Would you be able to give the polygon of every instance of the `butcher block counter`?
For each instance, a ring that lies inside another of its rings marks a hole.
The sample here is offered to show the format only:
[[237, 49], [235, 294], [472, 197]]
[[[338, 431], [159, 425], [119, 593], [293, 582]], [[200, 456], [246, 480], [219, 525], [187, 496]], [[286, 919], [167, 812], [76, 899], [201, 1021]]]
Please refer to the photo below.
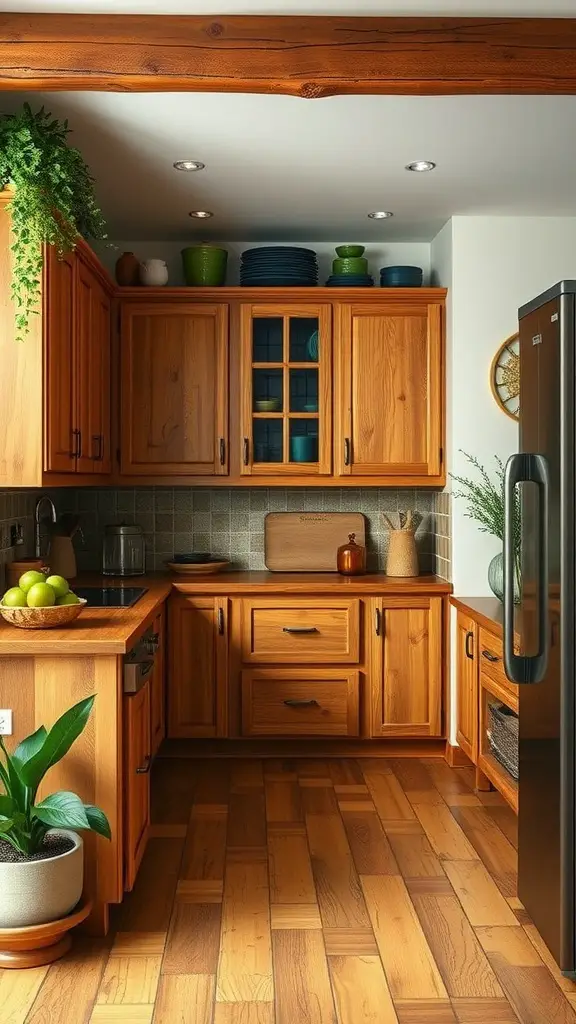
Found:
[[147, 591], [134, 606], [121, 608], [85, 607], [78, 619], [63, 629], [27, 630], [11, 626], [0, 618], [0, 657], [10, 654], [57, 654], [61, 656], [87, 654], [124, 654], [129, 650], [146, 623], [166, 600], [171, 590], [171, 581], [169, 577], [153, 575], [125, 578], [85, 576], [73, 581], [73, 586], [142, 587]]

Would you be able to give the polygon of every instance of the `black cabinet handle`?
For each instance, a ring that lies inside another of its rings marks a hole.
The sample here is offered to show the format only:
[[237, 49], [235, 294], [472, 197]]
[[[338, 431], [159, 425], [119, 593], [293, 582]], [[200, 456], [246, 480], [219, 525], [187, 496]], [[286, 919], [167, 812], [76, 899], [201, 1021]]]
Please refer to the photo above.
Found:
[[246, 436], [243, 440], [243, 462], [246, 467], [249, 463], [250, 449], [249, 440]]
[[375, 632], [377, 636], [381, 636], [382, 616], [381, 609], [377, 608], [375, 610]]
[[346, 437], [344, 440], [344, 465], [349, 467], [351, 460], [351, 447], [350, 438]]
[[468, 631], [466, 634], [465, 645], [465, 650], [467, 658], [474, 661], [474, 656], [473, 643], [474, 635], [472, 631]]
[[71, 458], [79, 458], [81, 451], [81, 437], [80, 430], [76, 429], [72, 429], [73, 447], [71, 453]]
[[97, 444], [97, 453], [92, 456], [93, 461], [103, 461], [103, 434], [97, 434], [92, 436], [92, 441]]
[[142, 766], [136, 768], [136, 774], [145, 774], [149, 773], [151, 766], [151, 755], [146, 755], [144, 763]]
[[282, 702], [289, 707], [304, 707], [319, 706], [317, 701], [314, 699], [287, 699]]
[[312, 634], [320, 632], [316, 627], [312, 626], [310, 627], [283, 627], [283, 632], [290, 634]]
[[500, 661], [500, 658], [489, 651], [485, 649], [482, 652], [482, 656], [489, 661], [493, 663]]
[[225, 630], [225, 626], [224, 613], [222, 608], [218, 608], [217, 615], [218, 631], [219, 635], [223, 635]]
[[224, 438], [219, 438], [219, 453], [220, 465], [224, 467], [226, 460], [226, 443]]
[[81, 430], [77, 430], [77, 456], [78, 458], [82, 457], [82, 434]]

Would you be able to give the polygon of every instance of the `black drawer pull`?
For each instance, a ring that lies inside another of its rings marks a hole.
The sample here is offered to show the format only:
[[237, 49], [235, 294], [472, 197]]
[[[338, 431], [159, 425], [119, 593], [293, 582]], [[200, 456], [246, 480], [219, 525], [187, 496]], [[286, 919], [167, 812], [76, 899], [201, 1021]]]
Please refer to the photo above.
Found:
[[317, 627], [311, 626], [313, 627], [283, 627], [283, 632], [290, 634], [312, 634], [320, 632]]
[[289, 707], [306, 707], [319, 706], [317, 701], [314, 699], [286, 699], [283, 703]]
[[500, 658], [489, 651], [485, 649], [482, 652], [482, 656], [488, 660], [493, 663], [500, 661]]
[[471, 660], [474, 660], [474, 656], [473, 643], [474, 635], [472, 631], [468, 631], [466, 634], [465, 645], [465, 649], [466, 657]]
[[150, 771], [151, 765], [151, 757], [148, 755], [146, 755], [144, 765], [136, 768], [136, 774], [146, 774]]

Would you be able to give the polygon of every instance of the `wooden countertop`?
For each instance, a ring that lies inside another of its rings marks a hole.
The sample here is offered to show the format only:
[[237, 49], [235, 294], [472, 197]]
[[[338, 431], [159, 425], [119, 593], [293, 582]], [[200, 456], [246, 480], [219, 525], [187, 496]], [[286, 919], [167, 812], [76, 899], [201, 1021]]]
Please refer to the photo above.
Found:
[[453, 606], [467, 614], [480, 624], [499, 637], [503, 636], [503, 605], [496, 597], [460, 597], [452, 596], [450, 602]]
[[260, 592], [290, 594], [353, 594], [411, 595], [421, 593], [442, 595], [451, 593], [451, 583], [432, 575], [403, 579], [388, 578], [383, 572], [354, 577], [343, 577], [335, 573], [276, 573], [256, 572], [232, 572], [189, 578], [163, 574], [153, 574], [135, 579], [92, 576], [79, 577], [76, 586], [143, 586], [148, 591], [132, 608], [86, 608], [75, 622], [63, 629], [25, 630], [10, 626], [0, 618], [0, 656], [42, 654], [82, 655], [87, 654], [124, 654], [129, 650], [148, 621], [173, 590], [183, 594], [243, 594]]
[[337, 595], [346, 593], [391, 595], [434, 594], [449, 594], [452, 590], [451, 583], [431, 574], [424, 574], [418, 577], [402, 578], [389, 577], [382, 573], [370, 573], [359, 576], [345, 577], [335, 573], [269, 572], [265, 571], [237, 571], [193, 578], [175, 575], [171, 577], [173, 588], [180, 593], [186, 594], [229, 593], [233, 595], [260, 592], [291, 594], [330, 594]]
[[74, 581], [76, 586], [103, 585], [112, 586], [145, 587], [148, 592], [131, 608], [85, 608], [80, 617], [63, 629], [29, 630], [13, 627], [0, 618], [0, 656], [45, 654], [76, 655], [91, 654], [95, 655], [124, 654], [129, 650], [147, 622], [171, 592], [171, 577], [151, 575], [135, 579], [87, 576]]

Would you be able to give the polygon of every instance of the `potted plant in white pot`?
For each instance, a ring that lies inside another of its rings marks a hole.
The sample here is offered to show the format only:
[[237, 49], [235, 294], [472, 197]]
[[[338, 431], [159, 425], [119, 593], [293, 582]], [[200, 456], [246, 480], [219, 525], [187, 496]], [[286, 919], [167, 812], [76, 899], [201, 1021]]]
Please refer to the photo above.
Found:
[[111, 835], [109, 823], [102, 809], [86, 804], [73, 792], [58, 791], [37, 801], [38, 788], [49, 769], [61, 760], [84, 729], [96, 697], [92, 696], [79, 702], [63, 714], [48, 731], [42, 726], [21, 742], [10, 755], [0, 735], [0, 845], [0, 929], [25, 929], [65, 918], [77, 905], [82, 895], [83, 881], [83, 843], [78, 831], [91, 830], [109, 839]]

